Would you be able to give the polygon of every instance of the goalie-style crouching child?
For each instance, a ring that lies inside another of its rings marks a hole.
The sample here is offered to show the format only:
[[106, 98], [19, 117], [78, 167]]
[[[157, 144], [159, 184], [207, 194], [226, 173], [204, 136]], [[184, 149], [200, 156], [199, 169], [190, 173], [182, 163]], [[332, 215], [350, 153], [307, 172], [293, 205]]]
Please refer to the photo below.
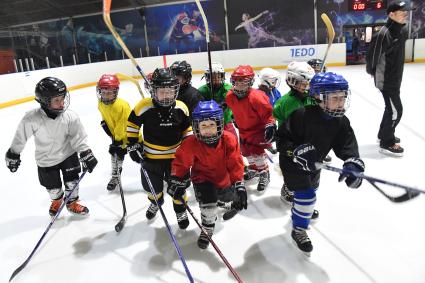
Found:
[[233, 87], [228, 93], [226, 97], [226, 104], [233, 111], [234, 118], [239, 130], [241, 151], [242, 155], [247, 158], [249, 165], [244, 175], [244, 180], [250, 180], [259, 175], [257, 190], [263, 192], [270, 182], [270, 177], [266, 154], [264, 149], [271, 147], [271, 143], [274, 139], [276, 128], [275, 121], [272, 115], [272, 107], [269, 102], [268, 98], [263, 91], [252, 88], [255, 74], [251, 66], [238, 66], [233, 72], [231, 76], [231, 80]]
[[332, 148], [337, 157], [344, 161], [343, 167], [347, 172], [340, 175], [339, 181], [345, 180], [348, 187], [357, 188], [361, 185], [362, 179], [356, 177], [348, 172], [363, 172], [365, 167], [363, 162], [359, 157], [358, 147], [355, 135], [348, 119], [344, 114], [348, 103], [350, 93], [348, 83], [343, 77], [334, 73], [319, 73], [314, 76], [310, 82], [310, 96], [317, 100], [317, 105], [302, 107], [294, 111], [277, 131], [277, 145], [280, 153], [279, 160], [281, 168], [284, 173], [284, 181], [294, 192], [294, 198], [292, 210], [292, 221], [293, 229], [291, 235], [300, 250], [308, 255], [313, 249], [312, 243], [307, 234], [307, 230], [313, 213], [316, 200], [316, 190], [319, 186], [320, 172], [316, 167], [316, 162], [322, 162]]
[[[246, 191], [243, 181], [244, 166], [237, 139], [232, 133], [224, 130], [223, 112], [220, 106], [214, 101], [203, 101], [194, 109], [192, 127], [195, 134], [186, 138], [176, 152], [176, 157], [173, 161], [170, 182], [168, 192], [175, 199], [181, 199], [185, 192], [189, 174], [195, 191], [196, 198], [199, 203], [201, 214], [202, 226], [211, 238], [217, 217], [217, 207], [223, 207], [228, 211], [223, 215], [224, 219], [227, 212], [234, 216], [234, 212], [247, 208], [247, 198]], [[206, 249], [209, 243], [208, 239], [202, 231], [198, 239], [198, 246], [202, 249]]]
[[[70, 100], [69, 93], [64, 82], [57, 78], [51, 77], [46, 77], [37, 84], [35, 90], [35, 100], [40, 103], [41, 107], [30, 111], [25, 114], [18, 127], [11, 145], [6, 154], [6, 164], [11, 172], [16, 172], [21, 162], [20, 155], [30, 137], [34, 135], [35, 147], [35, 156], [40, 184], [46, 188], [52, 201], [49, 210], [49, 215], [54, 216], [63, 202], [64, 195], [60, 173], [62, 173], [63, 181], [65, 185], [65, 193], [68, 195], [78, 182], [81, 170], [80, 161], [85, 169], [92, 172], [98, 162], [87, 144], [87, 136], [77, 114], [71, 110], [67, 110]], [[88, 208], [78, 203], [79, 190], [77, 186], [68, 200], [66, 207], [71, 213], [84, 215], [89, 212]]]
[[107, 186], [107, 190], [110, 191], [114, 190], [118, 185], [122, 170], [122, 166], [127, 149], [126, 148], [127, 143], [126, 126], [128, 117], [131, 111], [129, 104], [124, 100], [120, 98], [117, 98], [119, 90], [120, 81], [115, 75], [105, 74], [100, 77], [100, 78], [97, 84], [98, 108], [102, 117], [101, 126], [112, 141], [109, 147], [109, 152], [111, 156], [111, 168], [112, 166], [111, 178]]
[[[172, 161], [175, 157], [175, 153], [182, 141], [184, 137], [192, 134], [192, 129], [190, 124], [189, 111], [184, 103], [176, 99], [178, 94], [179, 87], [179, 83], [174, 73], [168, 68], [155, 69], [152, 76], [150, 89], [152, 98], [146, 98], [141, 100], [133, 109], [128, 119], [127, 126], [128, 151], [132, 160], [142, 164], [147, 173], [157, 197], [158, 204], [161, 206], [164, 202], [164, 180], [169, 186], [169, 181]], [[173, 205], [177, 218], [178, 224], [181, 229], [187, 229], [189, 222], [184, 204], [178, 199], [173, 199]], [[148, 220], [153, 219], [156, 215], [159, 209], [152, 194], [147, 180], [141, 171], [143, 189], [147, 192], [151, 204], [145, 213]], [[143, 125], [143, 142], [139, 144], [139, 133]]]

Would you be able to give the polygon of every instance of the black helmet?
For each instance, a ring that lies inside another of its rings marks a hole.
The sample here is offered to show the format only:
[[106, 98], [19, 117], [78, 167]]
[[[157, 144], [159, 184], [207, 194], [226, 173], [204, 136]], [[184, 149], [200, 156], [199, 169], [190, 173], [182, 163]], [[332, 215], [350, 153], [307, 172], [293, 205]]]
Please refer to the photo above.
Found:
[[[310, 59], [307, 63], [314, 69], [316, 74], [319, 73], [323, 63], [323, 60], [315, 58], [316, 59]], [[322, 72], [326, 72], [326, 66], [323, 66], [323, 68]]]
[[187, 83], [190, 83], [192, 76], [192, 69], [190, 64], [185, 61], [175, 61], [170, 67], [170, 68], [175, 75], [179, 75], [184, 77], [187, 81]]
[[[175, 101], [177, 97], [179, 88], [179, 82], [174, 73], [168, 68], [158, 68], [153, 72], [151, 82], [152, 92], [151, 94], [154, 101], [161, 106], [168, 107], [172, 105]], [[169, 96], [165, 97], [158, 97], [158, 89], [168, 89], [173, 92]]]
[[[69, 94], [66, 86], [64, 82], [58, 78], [52, 77], [45, 77], [41, 81], [37, 83], [35, 90], [35, 100], [40, 103], [41, 107], [45, 110], [55, 114], [59, 114], [64, 112], [68, 108], [69, 104]], [[63, 107], [59, 109], [51, 107], [51, 102], [52, 98], [59, 96], [64, 96], [64, 103]]]

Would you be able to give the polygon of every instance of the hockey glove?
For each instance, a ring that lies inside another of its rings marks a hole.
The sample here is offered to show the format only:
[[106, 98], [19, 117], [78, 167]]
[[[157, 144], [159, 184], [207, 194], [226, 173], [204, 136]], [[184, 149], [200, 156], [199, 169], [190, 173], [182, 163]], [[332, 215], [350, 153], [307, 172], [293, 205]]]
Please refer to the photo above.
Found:
[[140, 143], [135, 143], [127, 146], [127, 151], [129, 154], [132, 160], [137, 163], [143, 163], [143, 149]]
[[265, 128], [264, 139], [266, 143], [272, 143], [274, 141], [276, 132], [276, 124], [272, 123], [273, 124], [267, 124]]
[[19, 167], [21, 162], [20, 158], [20, 154], [13, 153], [10, 148], [9, 148], [5, 155], [6, 166], [8, 167], [11, 172], [16, 172]]
[[120, 157], [122, 157], [127, 153], [127, 149], [126, 148], [122, 148], [122, 141], [113, 141], [111, 145], [110, 143], [109, 149], [109, 153], [112, 155], [116, 155]]
[[87, 170], [90, 174], [96, 166], [98, 162], [97, 160], [90, 149], [87, 150], [82, 152], [80, 152], [80, 161], [82, 164], [83, 170]]
[[232, 208], [239, 210], [246, 209], [247, 209], [247, 194], [246, 189], [243, 183], [244, 182], [239, 181], [234, 184], [236, 195], [236, 197], [232, 204]]
[[171, 176], [169, 180], [169, 185], [167, 189], [167, 193], [176, 200], [182, 200], [184, 195], [186, 191], [187, 183], [191, 183], [189, 179], [185, 179], [174, 176]]
[[307, 143], [309, 144], [304, 144], [297, 146], [293, 152], [293, 161], [298, 164], [298, 165], [302, 170], [309, 171], [313, 171], [317, 170], [315, 163], [318, 161], [316, 149], [315, 149], [314, 145]]
[[111, 137], [112, 137], [112, 134], [105, 121], [103, 119], [100, 124], [103, 129], [108, 136]]
[[359, 173], [363, 173], [365, 168], [365, 164], [364, 163], [361, 159], [356, 157], [353, 157], [346, 160], [345, 161], [343, 165], [343, 173], [341, 173], [338, 179], [339, 182], [345, 180], [346, 185], [351, 188], [358, 188], [362, 183], [363, 178], [357, 177], [353, 174], [351, 172]]

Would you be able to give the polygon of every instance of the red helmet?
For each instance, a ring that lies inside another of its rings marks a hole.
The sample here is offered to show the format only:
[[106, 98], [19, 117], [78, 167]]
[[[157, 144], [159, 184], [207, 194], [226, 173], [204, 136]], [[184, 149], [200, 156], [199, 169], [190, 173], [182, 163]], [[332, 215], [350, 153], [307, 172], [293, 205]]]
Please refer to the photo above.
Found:
[[[118, 93], [120, 82], [116, 75], [105, 74], [103, 75], [102, 75], [97, 84], [97, 95], [99, 100], [105, 104], [111, 104], [116, 100]], [[108, 95], [109, 91], [113, 93], [113, 96]]]
[[239, 65], [233, 72], [231, 75], [231, 79], [234, 81], [246, 80], [250, 80], [254, 78], [255, 75], [254, 72], [253, 68], [249, 65]]
[[231, 75], [231, 80], [230, 80], [233, 86], [232, 90], [235, 95], [239, 98], [243, 98], [247, 96], [250, 88], [253, 85], [254, 81], [254, 75], [255, 77], [254, 71], [252, 67], [248, 65], [240, 65], [235, 69]]
[[120, 84], [120, 82], [116, 75], [106, 74], [105, 74], [100, 77], [100, 78], [97, 85], [98, 88], [107, 89], [118, 89]]

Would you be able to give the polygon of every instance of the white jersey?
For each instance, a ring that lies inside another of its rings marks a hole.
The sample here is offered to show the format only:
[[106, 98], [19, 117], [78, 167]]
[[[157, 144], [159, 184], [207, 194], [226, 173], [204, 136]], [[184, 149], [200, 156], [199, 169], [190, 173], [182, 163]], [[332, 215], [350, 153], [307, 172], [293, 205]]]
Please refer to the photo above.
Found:
[[35, 159], [38, 166], [43, 167], [50, 167], [60, 163], [76, 152], [80, 152], [89, 149], [87, 142], [87, 135], [82, 124], [78, 116], [75, 112], [68, 110], [58, 116], [54, 119], [49, 118], [41, 107], [27, 112], [18, 126], [11, 147], [11, 151], [18, 154], [22, 152], [28, 139], [34, 135], [35, 141]]

